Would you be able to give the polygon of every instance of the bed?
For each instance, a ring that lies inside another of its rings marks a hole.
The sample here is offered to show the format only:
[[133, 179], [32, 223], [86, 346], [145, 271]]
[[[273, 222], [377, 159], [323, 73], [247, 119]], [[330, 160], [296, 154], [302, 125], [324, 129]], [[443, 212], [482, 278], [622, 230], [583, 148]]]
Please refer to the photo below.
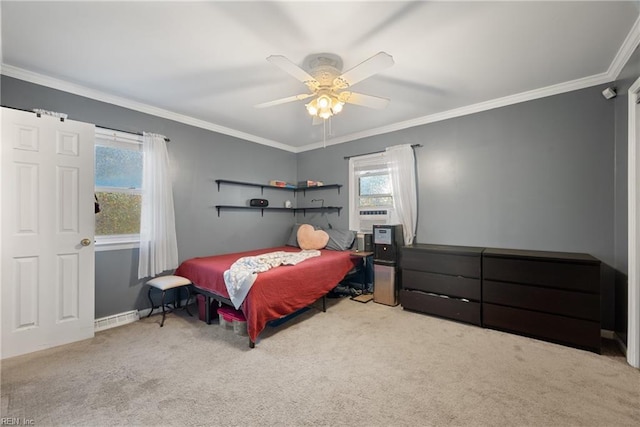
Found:
[[[319, 255], [292, 266], [284, 265], [259, 273], [240, 308], [247, 320], [247, 327], [251, 347], [253, 347], [259, 335], [270, 321], [280, 319], [312, 304], [322, 298], [338, 284], [344, 276], [356, 266], [359, 260], [347, 250], [340, 251], [321, 249]], [[300, 248], [289, 246], [282, 246], [242, 252], [195, 258], [183, 261], [174, 274], [190, 279], [198, 293], [206, 296], [206, 308], [210, 307], [211, 298], [231, 306], [231, 301], [224, 280], [224, 272], [229, 269], [235, 261], [243, 257], [253, 256], [277, 251], [300, 252]], [[211, 323], [211, 313], [207, 310], [206, 321]]]

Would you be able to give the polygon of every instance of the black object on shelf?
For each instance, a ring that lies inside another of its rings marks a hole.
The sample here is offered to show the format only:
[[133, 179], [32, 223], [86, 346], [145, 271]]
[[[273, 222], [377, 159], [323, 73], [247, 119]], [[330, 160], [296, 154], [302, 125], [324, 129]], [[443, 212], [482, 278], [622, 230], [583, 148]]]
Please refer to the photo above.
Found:
[[256, 207], [268, 207], [269, 203], [267, 199], [261, 199], [253, 198], [255, 199], [250, 199], [249, 206]]

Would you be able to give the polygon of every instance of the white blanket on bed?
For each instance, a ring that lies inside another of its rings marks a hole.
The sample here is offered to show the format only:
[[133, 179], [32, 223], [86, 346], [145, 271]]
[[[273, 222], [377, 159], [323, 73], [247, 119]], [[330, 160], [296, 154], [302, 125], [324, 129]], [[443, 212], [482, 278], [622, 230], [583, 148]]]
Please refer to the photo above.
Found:
[[304, 250], [297, 252], [277, 251], [254, 256], [243, 257], [234, 262], [230, 268], [224, 272], [224, 280], [231, 301], [237, 310], [241, 305], [257, 277], [257, 273], [263, 272], [275, 267], [282, 265], [295, 265], [307, 259], [321, 255], [320, 251], [316, 250]]

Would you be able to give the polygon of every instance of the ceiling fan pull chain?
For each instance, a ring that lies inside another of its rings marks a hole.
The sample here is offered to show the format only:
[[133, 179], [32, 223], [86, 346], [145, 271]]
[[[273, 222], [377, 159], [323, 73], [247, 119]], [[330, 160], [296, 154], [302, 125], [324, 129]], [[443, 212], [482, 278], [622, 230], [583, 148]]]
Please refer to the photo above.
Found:
[[323, 148], [326, 148], [326, 124], [327, 120], [325, 118], [323, 121]]

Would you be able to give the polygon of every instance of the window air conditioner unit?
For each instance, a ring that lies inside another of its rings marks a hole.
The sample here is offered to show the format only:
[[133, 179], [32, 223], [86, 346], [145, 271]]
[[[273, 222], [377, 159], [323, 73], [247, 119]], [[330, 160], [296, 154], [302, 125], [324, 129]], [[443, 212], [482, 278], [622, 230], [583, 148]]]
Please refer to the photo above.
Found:
[[359, 231], [364, 232], [372, 232], [374, 225], [384, 224], [388, 224], [390, 215], [390, 209], [382, 209], [379, 208], [375, 209], [363, 209], [359, 210]]

